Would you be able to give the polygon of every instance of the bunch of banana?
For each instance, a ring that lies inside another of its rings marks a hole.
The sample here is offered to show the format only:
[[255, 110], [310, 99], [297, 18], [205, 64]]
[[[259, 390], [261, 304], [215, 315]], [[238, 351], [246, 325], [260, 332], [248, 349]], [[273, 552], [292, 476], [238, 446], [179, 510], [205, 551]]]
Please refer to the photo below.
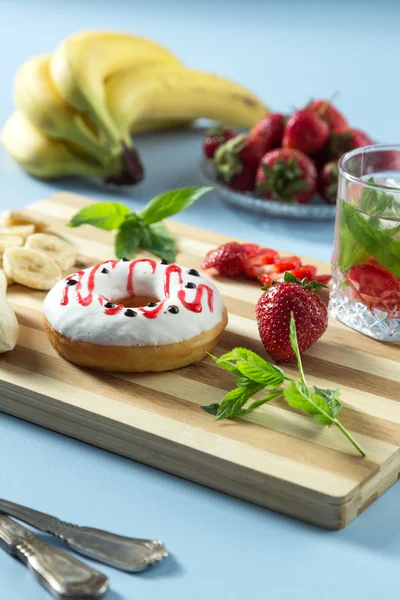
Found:
[[44, 232], [47, 228], [47, 222], [25, 211], [11, 211], [4, 211], [0, 216], [0, 251], [4, 271], [0, 271], [0, 289], [1, 287], [1, 277], [5, 276], [9, 286], [15, 282], [30, 288], [38, 290], [47, 290], [60, 280], [65, 272], [69, 272], [75, 263], [76, 257], [74, 248], [65, 240], [49, 232]]
[[267, 112], [267, 108], [251, 93], [241, 86], [217, 76], [187, 68], [167, 49], [149, 40], [123, 33], [90, 31], [76, 33], [64, 40], [51, 55], [44, 55], [30, 59], [21, 66], [15, 78], [14, 95], [17, 110], [7, 121], [2, 132], [2, 140], [6, 149], [25, 170], [38, 177], [49, 178], [67, 175], [85, 175], [99, 177], [112, 183], [133, 184], [143, 179], [143, 169], [131, 135], [137, 132], [177, 126], [203, 118], [242, 128], [249, 128]]

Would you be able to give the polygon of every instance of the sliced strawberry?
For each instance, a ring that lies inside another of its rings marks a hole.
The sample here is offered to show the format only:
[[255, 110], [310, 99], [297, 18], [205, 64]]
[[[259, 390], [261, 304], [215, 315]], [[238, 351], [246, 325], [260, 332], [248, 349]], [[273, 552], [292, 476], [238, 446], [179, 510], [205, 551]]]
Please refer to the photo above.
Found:
[[255, 255], [260, 251], [260, 247], [258, 244], [248, 243], [244, 243], [246, 244], [242, 244], [242, 246], [245, 250], [248, 256], [250, 257]]
[[205, 257], [202, 266], [203, 269], [215, 268], [220, 275], [229, 276], [235, 276], [243, 272], [244, 261], [247, 255], [245, 250], [242, 245], [236, 242], [229, 242], [208, 252]]
[[306, 277], [309, 281], [317, 279], [316, 278], [317, 269], [315, 266], [311, 265], [304, 265], [300, 267], [289, 271], [292, 274], [298, 279], [302, 280]]
[[297, 268], [301, 267], [301, 259], [296, 256], [289, 256], [287, 257], [281, 257], [275, 261], [274, 266], [274, 271], [277, 273], [282, 273], [286, 271], [290, 271]]
[[277, 259], [279, 259], [279, 254], [275, 250], [268, 248], [261, 248], [261, 250], [256, 254], [247, 258], [244, 262], [244, 271], [247, 277], [252, 278], [256, 278], [263, 273], [266, 265], [270, 265], [274, 264]]
[[262, 273], [258, 278], [258, 279], [262, 284], [263, 286], [267, 286], [272, 284], [274, 282], [284, 281], [284, 274], [268, 273]]
[[353, 265], [350, 269], [347, 275], [347, 280], [352, 288], [354, 297], [359, 301], [367, 306], [371, 310], [376, 309], [389, 312], [400, 313], [400, 281], [392, 274], [378, 265], [377, 263], [372, 262], [365, 264]]

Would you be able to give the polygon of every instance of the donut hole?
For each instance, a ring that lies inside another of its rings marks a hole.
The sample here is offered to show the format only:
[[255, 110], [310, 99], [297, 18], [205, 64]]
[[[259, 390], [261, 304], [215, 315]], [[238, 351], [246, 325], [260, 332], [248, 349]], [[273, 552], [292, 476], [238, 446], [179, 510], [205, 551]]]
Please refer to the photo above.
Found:
[[156, 297], [148, 295], [143, 296], [137, 295], [132, 296], [119, 301], [119, 304], [123, 304], [127, 308], [134, 308], [143, 307], [147, 305], [151, 302], [159, 303], [160, 299]]

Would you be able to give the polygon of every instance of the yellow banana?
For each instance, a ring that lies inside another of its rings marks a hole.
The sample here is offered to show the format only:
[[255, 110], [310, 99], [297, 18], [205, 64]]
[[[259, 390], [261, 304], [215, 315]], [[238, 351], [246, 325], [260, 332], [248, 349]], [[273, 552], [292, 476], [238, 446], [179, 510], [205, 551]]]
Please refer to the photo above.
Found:
[[217, 76], [203, 72], [191, 70], [179, 65], [158, 65], [141, 69], [126, 69], [109, 78], [106, 87], [108, 108], [123, 137], [139, 123], [147, 119], [181, 119], [190, 121], [200, 118], [207, 118], [228, 125], [244, 128], [249, 128], [268, 112], [267, 107], [253, 94], [241, 86]]
[[14, 112], [7, 121], [1, 133], [1, 140], [6, 150], [26, 171], [39, 178], [47, 179], [70, 175], [77, 175], [94, 176], [104, 178], [112, 177], [119, 169], [120, 165], [112, 164], [105, 166], [97, 163], [86, 155], [79, 151], [79, 147], [60, 141], [48, 138], [37, 130], [20, 112]]
[[89, 124], [86, 116], [69, 105], [65, 103], [55, 87], [49, 73], [49, 55], [32, 58], [22, 64], [17, 73], [14, 82], [14, 98], [17, 108], [30, 122], [37, 129], [51, 138], [72, 141], [79, 144], [88, 152], [93, 155], [102, 163], [108, 163], [110, 159], [110, 153], [105, 146], [104, 140], [96, 134], [94, 124]]
[[[104, 134], [111, 146], [120, 148], [120, 134], [108, 111], [105, 99], [105, 82], [108, 77], [117, 71], [130, 67], [136, 67], [159, 63], [179, 64], [178, 59], [163, 47], [148, 40], [126, 34], [110, 32], [89, 31], [77, 33], [64, 40], [52, 55], [50, 63], [50, 73], [56, 87], [65, 101], [79, 110], [86, 112]], [[131, 147], [131, 139], [128, 135], [123, 141], [127, 146]]]

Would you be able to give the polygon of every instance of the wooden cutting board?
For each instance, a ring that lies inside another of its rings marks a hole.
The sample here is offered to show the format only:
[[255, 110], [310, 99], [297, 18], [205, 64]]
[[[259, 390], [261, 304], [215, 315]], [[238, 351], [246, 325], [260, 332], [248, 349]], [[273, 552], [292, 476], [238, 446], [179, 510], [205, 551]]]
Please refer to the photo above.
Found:
[[[214, 422], [211, 416], [200, 409], [200, 405], [219, 402], [232, 384], [232, 376], [207, 359], [198, 364], [162, 374], [100, 374], [74, 366], [61, 359], [51, 347], [44, 332], [41, 309], [44, 294], [15, 285], [9, 288], [8, 296], [20, 322], [20, 341], [14, 351], [0, 355], [0, 409], [8, 413], [279, 512], [331, 529], [343, 528], [397, 480], [400, 469], [400, 350], [398, 345], [383, 344], [363, 336], [333, 320], [322, 339], [304, 355], [304, 366], [309, 383], [324, 387], [341, 387], [345, 406], [341, 413], [342, 422], [357, 438], [366, 451], [366, 458], [361, 458], [338, 430], [325, 428], [307, 416], [290, 409], [279, 400], [240, 421]], [[87, 226], [76, 229], [65, 228], [64, 224], [76, 211], [91, 202], [87, 198], [62, 193], [35, 203], [28, 208], [49, 219], [54, 230], [69, 238], [77, 247], [80, 258], [87, 266], [113, 257], [113, 235]], [[229, 324], [216, 351], [218, 355], [236, 346], [244, 346], [263, 353], [254, 317], [254, 306], [261, 292], [256, 283], [222, 279], [217, 283], [229, 311]], [[223, 236], [170, 221], [169, 227], [177, 237], [179, 248], [178, 263], [198, 269], [207, 250], [229, 239]], [[297, 375], [295, 364], [287, 366], [289, 374]], [[310, 261], [324, 271], [329, 268], [326, 264]]]

